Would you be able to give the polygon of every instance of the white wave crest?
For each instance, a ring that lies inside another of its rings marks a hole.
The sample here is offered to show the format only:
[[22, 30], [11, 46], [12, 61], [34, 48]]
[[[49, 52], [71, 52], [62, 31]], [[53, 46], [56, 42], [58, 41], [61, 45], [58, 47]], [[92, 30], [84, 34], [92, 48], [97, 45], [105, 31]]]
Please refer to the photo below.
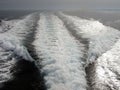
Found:
[[92, 82], [94, 82], [94, 85], [91, 87], [95, 90], [110, 90], [108, 89], [115, 90], [120, 90], [120, 82], [119, 78], [120, 74], [120, 39], [112, 48], [112, 49], [103, 54], [101, 57], [99, 57], [95, 63], [95, 67], [97, 67], [93, 69], [95, 69], [95, 72], [93, 74]]

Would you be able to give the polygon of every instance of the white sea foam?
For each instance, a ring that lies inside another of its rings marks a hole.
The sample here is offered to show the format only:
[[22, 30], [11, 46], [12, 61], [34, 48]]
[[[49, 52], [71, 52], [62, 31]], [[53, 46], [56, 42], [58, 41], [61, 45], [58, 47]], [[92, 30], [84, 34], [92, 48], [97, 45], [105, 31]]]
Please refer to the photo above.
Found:
[[58, 16], [63, 20], [65, 24], [69, 26], [69, 29], [70, 27], [72, 31], [73, 30], [77, 32], [77, 36], [78, 35], [83, 38], [86, 39], [88, 39], [89, 43], [88, 57], [88, 63], [90, 63], [96, 60], [98, 56], [99, 57], [100, 56], [108, 50], [111, 49], [111, 48], [120, 37], [120, 32], [117, 30], [111, 27], [103, 25], [103, 24], [98, 21], [94, 20], [88, 20], [79, 18], [75, 16], [76, 17], [72, 16], [66, 15], [62, 13], [59, 13]]
[[52, 14], [48, 13], [43, 13], [40, 15], [40, 19], [38, 23], [38, 29], [36, 33], [36, 38], [33, 44], [35, 46], [37, 54], [38, 54], [39, 58], [43, 60], [41, 62], [41, 60], [39, 61], [39, 65], [42, 65], [42, 73], [45, 75], [44, 80], [45, 78], [45, 83], [48, 89], [49, 90], [86, 90], [87, 84], [85, 76], [86, 76], [85, 71], [83, 65], [84, 61], [81, 58], [83, 57], [84, 47], [81, 43], [74, 38], [68, 31], [61, 20], [56, 16]]
[[119, 78], [120, 72], [120, 39], [112, 48], [112, 49], [103, 54], [101, 57], [99, 57], [95, 63], [95, 67], [97, 68], [94, 68], [95, 70], [94, 74], [92, 75], [94, 75], [92, 79], [94, 80], [92, 80], [94, 83], [94, 85], [92, 86], [94, 90], [110, 90], [108, 89], [115, 90], [120, 90], [120, 82]]
[[20, 20], [19, 19], [15, 20], [17, 19], [13, 20], [9, 20], [9, 21], [2, 20], [0, 23], [0, 33], [3, 33], [7, 31], [12, 29]]
[[24, 42], [25, 37], [29, 32], [30, 34], [30, 31], [34, 24], [35, 20], [35, 16], [33, 15], [29, 15], [27, 16], [23, 19], [16, 23], [15, 26], [6, 32], [2, 33], [0, 33], [0, 85], [3, 81], [4, 82], [12, 78], [10, 71], [11, 67], [16, 63], [16, 58], [13, 56], [21, 57], [26, 60], [33, 61], [32, 57], [29, 54], [27, 50], [23, 45], [23, 40]]

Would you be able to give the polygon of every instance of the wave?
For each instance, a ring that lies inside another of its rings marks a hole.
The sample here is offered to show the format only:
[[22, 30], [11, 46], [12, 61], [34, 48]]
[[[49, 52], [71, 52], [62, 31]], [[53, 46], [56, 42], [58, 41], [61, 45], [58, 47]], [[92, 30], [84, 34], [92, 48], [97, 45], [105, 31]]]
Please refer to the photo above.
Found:
[[[26, 16], [26, 18], [18, 22], [10, 31], [0, 34], [0, 38], [1, 36], [0, 41], [0, 46], [4, 49], [8, 51], [12, 51], [13, 52], [17, 55], [22, 56], [27, 59], [26, 57], [29, 57], [29, 59], [32, 60], [28, 54], [27, 53], [28, 53], [26, 47], [25, 49], [23, 42], [24, 44], [24, 40], [27, 35], [28, 34], [32, 31], [29, 30], [33, 27], [35, 20], [35, 15], [31, 14], [33, 15], [29, 14], [31, 15]], [[26, 55], [25, 53], [26, 52]]]
[[23, 47], [25, 46], [18, 44], [20, 43], [15, 42], [15, 40], [12, 40], [8, 39], [10, 40], [5, 39], [3, 40], [1, 40], [0, 43], [0, 47], [6, 51], [11, 52], [12, 53], [11, 57], [16, 56], [22, 57], [23, 59], [31, 61], [35, 61], [34, 60], [29, 54], [26, 48], [27, 47]]
[[98, 21], [94, 20], [87, 20], [76, 17], [71, 16], [62, 14], [63, 13], [59, 13], [58, 15], [64, 22], [67, 25], [71, 28], [73, 28], [70, 30], [75, 30], [80, 37], [81, 35], [83, 39], [84, 38], [88, 39], [89, 44], [88, 57], [87, 59], [93, 62], [92, 66], [88, 67], [90, 71], [88, 71], [89, 73], [88, 72], [90, 83], [91, 88], [92, 86], [92, 90], [119, 90], [120, 84], [119, 76], [120, 74], [119, 59], [120, 59], [119, 55], [120, 43], [120, 32], [117, 30], [111, 27], [103, 25], [103, 24]]
[[1, 20], [0, 25], [0, 33], [3, 33], [7, 31], [12, 29], [16, 24], [17, 22], [18, 24], [19, 20], [8, 20], [10, 21]]
[[120, 88], [120, 82], [119, 78], [120, 72], [120, 60], [119, 62], [120, 58], [120, 40], [118, 40], [116, 44], [112, 47], [113, 48], [102, 55], [102, 56], [97, 59], [94, 66], [95, 68], [92, 70], [94, 71], [93, 75], [92, 82], [94, 82], [94, 85], [91, 87], [95, 90], [110, 90], [108, 89], [115, 90], [119, 90]]
[[69, 26], [69, 28], [77, 33], [77, 35], [82, 37], [83, 38], [87, 39], [89, 44], [87, 45], [89, 46], [88, 55], [87, 54], [88, 58], [87, 59], [88, 63], [92, 63], [93, 62], [100, 56], [108, 50], [112, 49], [111, 48], [120, 37], [120, 32], [117, 30], [111, 27], [103, 25], [103, 24], [98, 21], [94, 20], [88, 20], [79, 18], [75, 16], [76, 17], [72, 16], [66, 15], [62, 13], [58, 13], [57, 15], [62, 19], [67, 26]]
[[84, 62], [84, 60], [82, 60], [84, 49], [84, 48], [83, 44], [76, 40], [68, 31], [61, 20], [56, 16], [52, 14], [48, 13], [41, 13], [40, 15], [40, 19], [38, 23], [38, 28], [36, 34], [36, 38], [32, 45], [34, 45], [39, 58], [39, 61], [38, 66], [42, 66], [41, 71], [43, 73], [45, 82], [46, 85], [48, 90], [86, 90], [87, 84], [85, 76], [86, 76], [85, 71], [83, 66]]
[[34, 24], [35, 20], [35, 15], [31, 14], [27, 16], [23, 19], [18, 21], [15, 26], [6, 32], [2, 33], [0, 33], [0, 65], [1, 63], [0, 69], [1, 73], [0, 71], [0, 85], [4, 82], [8, 81], [8, 80], [13, 78], [10, 71], [12, 70], [10, 69], [14, 66], [18, 59], [16, 58], [20, 57], [26, 60], [32, 61], [34, 60], [30, 55], [27, 50], [27, 49], [24, 45], [24, 41], [28, 33], [29, 34], [30, 32], [32, 31], [30, 31]]

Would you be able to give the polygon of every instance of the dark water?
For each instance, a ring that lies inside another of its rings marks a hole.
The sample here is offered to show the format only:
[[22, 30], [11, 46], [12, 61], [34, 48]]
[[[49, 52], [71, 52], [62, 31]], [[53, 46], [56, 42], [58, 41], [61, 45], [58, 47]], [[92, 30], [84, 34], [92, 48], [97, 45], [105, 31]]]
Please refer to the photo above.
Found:
[[63, 12], [71, 15], [73, 15], [83, 18], [88, 19], [92, 18], [96, 20], [98, 20], [104, 24], [105, 25], [107, 25], [115, 28], [119, 30], [120, 30], [120, 10], [100, 10], [94, 11], [96, 10], [92, 11], [94, 10], [79, 10], [75, 11], [69, 11]]
[[17, 19], [29, 14], [34, 12], [38, 12], [36, 11], [34, 11], [30, 10], [32, 11], [26, 10], [0, 10], [0, 19], [7, 19], [8, 20], [13, 19]]
[[13, 80], [8, 81], [4, 83], [2, 88], [0, 88], [0, 90], [43, 90], [45, 89], [41, 89], [40, 84], [41, 79], [40, 76], [39, 70], [36, 66], [34, 62], [31, 62], [23, 60], [19, 60], [13, 67], [11, 71], [13, 78], [14, 76]]

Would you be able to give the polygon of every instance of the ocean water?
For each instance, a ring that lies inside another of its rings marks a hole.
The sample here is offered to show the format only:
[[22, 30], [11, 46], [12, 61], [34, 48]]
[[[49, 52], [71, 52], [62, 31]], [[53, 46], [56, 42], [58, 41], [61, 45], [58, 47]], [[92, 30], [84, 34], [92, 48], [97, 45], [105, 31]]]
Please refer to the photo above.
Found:
[[[4, 83], [3, 87], [1, 88], [0, 89], [1, 90], [45, 90], [44, 83], [42, 75], [40, 75], [39, 70], [36, 66], [34, 62], [29, 62], [22, 59], [20, 61], [16, 63], [16, 64], [11, 71], [12, 72], [14, 77], [15, 77], [14, 79]], [[108, 11], [104, 10], [94, 11], [90, 11], [85, 10], [81, 11], [65, 11], [64, 13], [71, 15], [77, 16], [82, 18], [89, 19], [94, 18], [92, 19], [98, 20], [104, 24], [115, 28], [120, 30], [120, 11]], [[22, 10], [17, 11], [13, 10], [15, 11], [0, 11], [0, 19], [10, 20], [12, 19], [16, 19], [24, 17], [24, 16], [34, 12], [37, 12], [35, 11], [22, 11]], [[39, 83], [41, 84], [39, 87]], [[39, 77], [40, 76], [42, 77]]]
[[115, 28], [119, 30], [120, 30], [120, 10], [77, 10], [75, 11], [65, 11], [64, 13], [72, 15], [77, 16], [81, 18], [89, 19], [93, 19], [98, 20], [105, 25], [107, 25]]
[[[65, 13], [71, 15], [77, 16], [81, 18], [89, 19], [93, 18], [92, 19], [98, 20], [104, 24], [106, 25], [110, 25], [118, 29], [117, 26], [118, 28], [120, 24], [118, 25], [111, 25], [114, 24], [118, 24], [120, 21], [120, 10], [74, 10], [72, 11], [62, 11]], [[0, 19], [10, 20], [11, 19], [15, 19], [22, 18], [24, 16], [34, 12], [38, 12], [38, 11], [39, 10], [0, 10]], [[39, 11], [40, 12], [41, 12], [43, 11]]]
[[24, 16], [34, 12], [38, 12], [37, 11], [31, 10], [0, 10], [0, 19], [3, 19], [8, 20], [22, 18]]

